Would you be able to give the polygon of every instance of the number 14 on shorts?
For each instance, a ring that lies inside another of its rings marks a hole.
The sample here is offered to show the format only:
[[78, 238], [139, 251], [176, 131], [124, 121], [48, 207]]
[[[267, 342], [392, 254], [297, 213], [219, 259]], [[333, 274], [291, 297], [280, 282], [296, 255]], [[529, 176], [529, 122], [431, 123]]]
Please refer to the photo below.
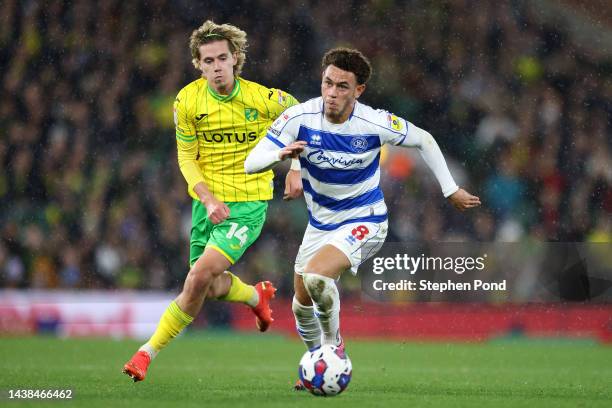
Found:
[[226, 238], [230, 239], [235, 238], [240, 241], [240, 247], [244, 246], [248, 238], [247, 234], [248, 230], [248, 226], [244, 226], [240, 227], [236, 222], [230, 222], [230, 229], [226, 235]]

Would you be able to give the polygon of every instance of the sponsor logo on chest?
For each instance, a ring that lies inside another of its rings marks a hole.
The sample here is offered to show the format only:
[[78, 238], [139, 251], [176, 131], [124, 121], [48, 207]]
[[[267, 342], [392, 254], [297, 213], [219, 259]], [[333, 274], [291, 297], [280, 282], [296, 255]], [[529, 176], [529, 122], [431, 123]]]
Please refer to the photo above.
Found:
[[360, 158], [346, 157], [342, 155], [334, 155], [321, 149], [317, 149], [307, 154], [308, 161], [315, 165], [320, 164], [329, 164], [332, 168], [341, 169], [348, 169], [348, 168], [363, 164], [364, 160]]

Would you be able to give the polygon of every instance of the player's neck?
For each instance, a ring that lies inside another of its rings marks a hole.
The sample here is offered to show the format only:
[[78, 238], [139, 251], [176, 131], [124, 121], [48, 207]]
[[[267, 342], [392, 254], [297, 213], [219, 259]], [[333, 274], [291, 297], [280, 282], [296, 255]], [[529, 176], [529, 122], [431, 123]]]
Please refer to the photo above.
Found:
[[325, 114], [325, 117], [327, 121], [333, 124], [341, 124], [347, 121], [349, 116], [350, 115], [343, 115], [342, 117], [334, 116], [336, 115], [331, 116], [327, 114]]
[[215, 89], [209, 82], [208, 89], [208, 93], [215, 99], [222, 102], [227, 102], [233, 99], [240, 91], [240, 84], [236, 78], [231, 86], [232, 87], [218, 87]]
[[351, 116], [354, 109], [354, 103], [353, 106], [352, 106], [340, 115], [331, 115], [327, 112], [325, 112], [325, 119], [329, 122], [333, 124], [341, 124], [346, 122]]
[[209, 86], [212, 91], [218, 95], [223, 96], [227, 96], [231, 94], [234, 89], [236, 85], [236, 79], [229, 84], [224, 86], [217, 86], [219, 87], [214, 86], [211, 82], [209, 82]]

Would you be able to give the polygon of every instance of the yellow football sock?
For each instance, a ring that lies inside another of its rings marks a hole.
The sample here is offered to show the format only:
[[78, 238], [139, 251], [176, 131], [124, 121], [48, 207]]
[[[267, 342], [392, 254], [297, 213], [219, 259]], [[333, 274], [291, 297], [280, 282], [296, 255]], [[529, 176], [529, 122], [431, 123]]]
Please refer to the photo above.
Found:
[[228, 294], [218, 299], [221, 300], [231, 302], [244, 303], [252, 307], [256, 306], [259, 300], [258, 294], [254, 286], [246, 284], [240, 280], [237, 276], [228, 271], [225, 272], [230, 275], [231, 279], [231, 284]]
[[174, 300], [168, 307], [162, 316], [155, 332], [148, 342], [157, 352], [162, 349], [187, 326], [193, 321], [193, 318], [181, 310]]

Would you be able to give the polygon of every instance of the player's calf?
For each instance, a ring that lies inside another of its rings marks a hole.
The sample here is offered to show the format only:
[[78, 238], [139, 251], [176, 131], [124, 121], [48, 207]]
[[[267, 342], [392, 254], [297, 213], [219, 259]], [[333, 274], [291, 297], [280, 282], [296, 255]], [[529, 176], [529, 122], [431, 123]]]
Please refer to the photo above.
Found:
[[301, 304], [295, 295], [292, 302], [292, 309], [295, 319], [297, 332], [308, 349], [312, 349], [321, 345], [321, 330], [318, 319], [315, 315], [314, 305], [306, 306]]

